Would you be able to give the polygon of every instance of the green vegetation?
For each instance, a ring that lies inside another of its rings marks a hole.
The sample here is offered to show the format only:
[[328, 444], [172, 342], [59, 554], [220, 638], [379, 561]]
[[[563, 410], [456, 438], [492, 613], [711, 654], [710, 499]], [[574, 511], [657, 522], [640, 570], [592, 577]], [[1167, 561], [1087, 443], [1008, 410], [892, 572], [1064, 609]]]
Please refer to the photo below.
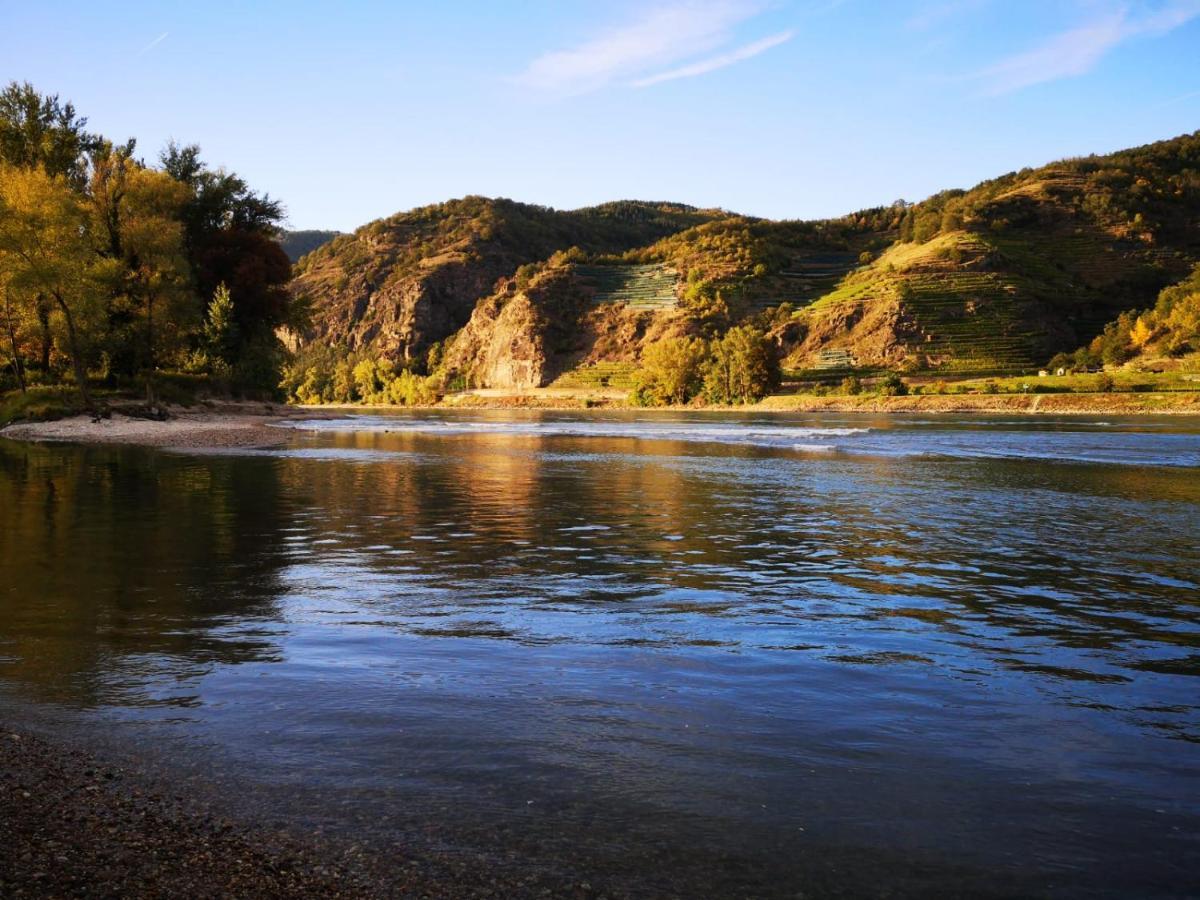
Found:
[[1179, 357], [1189, 353], [1200, 352], [1200, 264], [1179, 283], [1161, 290], [1155, 307], [1124, 312], [1085, 347], [1081, 347], [1072, 354], [1060, 353], [1050, 361], [1051, 369], [1084, 370], [1104, 364], [1119, 365], [1135, 358], [1156, 356]]
[[65, 387], [31, 387], [24, 391], [12, 391], [0, 396], [0, 428], [15, 421], [42, 421], [56, 419], [83, 412], [84, 408], [78, 392]]
[[756, 402], [779, 386], [780, 374], [774, 347], [763, 332], [751, 326], [738, 326], [729, 330], [721, 337], [708, 342], [696, 337], [667, 338], [651, 344], [643, 356], [642, 365], [635, 376], [631, 401], [638, 406], [682, 405], [701, 398], [708, 403], [728, 405]]
[[550, 387], [555, 388], [589, 389], [596, 390], [609, 388], [623, 390], [633, 389], [637, 368], [637, 364], [626, 362], [601, 362], [576, 367], [565, 372], [552, 382]]
[[[73, 383], [84, 408], [94, 409], [93, 384], [108, 389], [138, 386], [150, 392], [173, 370], [215, 376], [240, 392], [274, 392], [283, 351], [274, 333], [291, 315], [286, 285], [291, 270], [274, 237], [283, 210], [277, 202], [253, 192], [237, 175], [205, 167], [196, 147], [167, 146], [156, 169], [135, 158], [133, 139], [120, 146], [89, 132], [70, 104], [36, 92], [30, 85], [12, 83], [0, 92], [0, 302], [0, 390]], [[211, 317], [204, 316], [208, 298], [216, 296], [212, 309], [225, 319], [218, 353], [210, 345]], [[22, 407], [32, 416], [51, 395], [42, 392]]]
[[646, 265], [657, 263], [684, 275], [683, 306], [701, 318], [725, 327], [750, 313], [785, 303], [803, 306], [819, 296], [856, 265], [863, 253], [886, 246], [904, 211], [896, 206], [865, 211], [837, 220], [810, 222], [774, 222], [731, 215], [679, 232], [646, 247], [628, 251], [621, 258], [622, 262]]
[[285, 366], [281, 385], [289, 401], [308, 405], [361, 403], [372, 405], [424, 405], [434, 403], [439, 397], [436, 380], [397, 366], [383, 358], [369, 353], [357, 353], [343, 348], [318, 346], [301, 353]]
[[674, 272], [657, 264], [643, 265], [577, 265], [574, 272], [586, 286], [594, 290], [593, 302], [597, 304], [608, 303], [622, 303], [632, 308], [649, 310], [670, 308], [676, 305], [676, 287], [679, 279]]

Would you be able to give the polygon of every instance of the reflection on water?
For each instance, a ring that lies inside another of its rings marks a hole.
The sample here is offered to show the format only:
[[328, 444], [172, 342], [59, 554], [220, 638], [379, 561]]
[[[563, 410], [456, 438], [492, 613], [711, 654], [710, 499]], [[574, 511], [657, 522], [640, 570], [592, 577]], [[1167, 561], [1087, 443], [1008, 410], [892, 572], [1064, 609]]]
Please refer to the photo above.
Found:
[[988, 872], [993, 884], [1171, 893], [1196, 884], [1200, 759], [1200, 470], [1200, 434], [1193, 423], [939, 423], [814, 419], [731, 422], [727, 419], [458, 416], [359, 419], [297, 430], [285, 450], [184, 456], [130, 450], [0, 446], [0, 677], [28, 697], [146, 723], [172, 721], [256, 778], [338, 797], [330, 824], [357, 830], [437, 833], [445, 840], [536, 847], [542, 855], [617, 860], [649, 879], [685, 866], [705, 885], [779, 894], [818, 884], [847, 859], [852, 869], [924, 866], [927, 888], [962, 867]]

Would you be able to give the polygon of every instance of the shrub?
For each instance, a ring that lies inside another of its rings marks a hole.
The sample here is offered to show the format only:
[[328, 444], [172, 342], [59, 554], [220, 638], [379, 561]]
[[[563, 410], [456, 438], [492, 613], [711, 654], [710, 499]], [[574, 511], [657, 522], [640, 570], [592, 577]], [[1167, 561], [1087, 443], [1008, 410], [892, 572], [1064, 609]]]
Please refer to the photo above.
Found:
[[904, 396], [908, 394], [908, 387], [898, 374], [893, 372], [888, 374], [880, 381], [879, 385], [880, 393], [885, 396]]
[[857, 395], [862, 393], [863, 387], [860, 379], [857, 376], [851, 375], [842, 379], [841, 386], [841, 393], [848, 395]]
[[1114, 391], [1115, 386], [1115, 382], [1111, 375], [1106, 373], [1102, 373], [1096, 377], [1095, 390], [1106, 393]]

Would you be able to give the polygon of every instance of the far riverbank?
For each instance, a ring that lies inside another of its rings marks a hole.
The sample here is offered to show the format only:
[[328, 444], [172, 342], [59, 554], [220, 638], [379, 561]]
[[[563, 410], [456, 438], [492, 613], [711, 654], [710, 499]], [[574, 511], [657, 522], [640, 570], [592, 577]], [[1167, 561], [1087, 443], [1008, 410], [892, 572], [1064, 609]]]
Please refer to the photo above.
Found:
[[[537, 389], [520, 393], [486, 390], [459, 393], [422, 409], [588, 411], [616, 410], [665, 411], [702, 411], [706, 413], [846, 413], [914, 415], [981, 414], [1111, 416], [1165, 415], [1200, 416], [1200, 392], [1016, 394], [959, 394], [892, 396], [873, 395], [773, 395], [753, 405], [733, 407], [703, 406], [637, 408], [616, 392], [582, 393]], [[0, 438], [40, 442], [127, 444], [180, 449], [260, 449], [280, 446], [288, 440], [288, 432], [272, 427], [282, 421], [328, 417], [381, 409], [362, 405], [298, 406], [268, 403], [209, 402], [186, 407], [168, 407], [169, 419], [159, 421], [129, 416], [116, 407], [109, 418], [96, 419], [86, 414], [39, 422], [16, 422], [0, 430]], [[415, 407], [382, 407], [387, 410], [411, 409]]]

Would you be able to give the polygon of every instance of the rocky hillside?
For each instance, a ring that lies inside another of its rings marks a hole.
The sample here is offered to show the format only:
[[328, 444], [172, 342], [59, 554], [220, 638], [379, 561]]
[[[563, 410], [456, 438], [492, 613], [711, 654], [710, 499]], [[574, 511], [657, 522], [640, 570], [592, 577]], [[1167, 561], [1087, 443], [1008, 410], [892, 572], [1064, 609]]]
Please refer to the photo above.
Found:
[[337, 238], [304, 257], [297, 266], [292, 288], [297, 298], [311, 309], [310, 324], [294, 343], [318, 342], [356, 348], [370, 347], [396, 360], [420, 359], [432, 345], [454, 334], [466, 324], [480, 299], [492, 295], [500, 279], [514, 277], [520, 267], [548, 259], [553, 253], [575, 247], [589, 253], [620, 253], [724, 214], [672, 204], [621, 202], [567, 212], [500, 199], [469, 197], [384, 218]]
[[1151, 306], [1160, 288], [1180, 280], [1200, 257], [1200, 139], [1199, 133], [1107, 156], [1070, 160], [1003, 176], [968, 190], [946, 191], [916, 205], [899, 203], [824, 222], [775, 222], [669, 204], [625, 202], [568, 212], [473, 196], [371, 223], [310, 253], [297, 266], [294, 291], [313, 311], [303, 341], [370, 351], [423, 369], [428, 350], [446, 383], [519, 389], [552, 383], [617, 387], [626, 382], [647, 343], [672, 334], [714, 335], [750, 317], [772, 333], [790, 370], [898, 369], [943, 372], [1021, 371], [1044, 365], [1051, 355], [1087, 344], [1122, 312]]

